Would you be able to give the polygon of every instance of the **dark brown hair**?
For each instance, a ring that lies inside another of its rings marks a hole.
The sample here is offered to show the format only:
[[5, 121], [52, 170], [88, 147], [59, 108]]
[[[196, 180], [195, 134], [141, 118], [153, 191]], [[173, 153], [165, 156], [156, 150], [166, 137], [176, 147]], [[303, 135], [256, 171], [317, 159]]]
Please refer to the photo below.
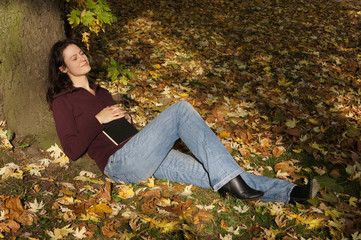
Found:
[[76, 44], [74, 41], [68, 39], [62, 40], [54, 44], [51, 50], [49, 58], [48, 73], [48, 88], [46, 96], [47, 101], [51, 109], [52, 107], [52, 103], [55, 95], [63, 90], [68, 88], [72, 86], [73, 84], [71, 80], [67, 74], [60, 71], [59, 67], [65, 66], [63, 54], [64, 49], [68, 46], [72, 44]]

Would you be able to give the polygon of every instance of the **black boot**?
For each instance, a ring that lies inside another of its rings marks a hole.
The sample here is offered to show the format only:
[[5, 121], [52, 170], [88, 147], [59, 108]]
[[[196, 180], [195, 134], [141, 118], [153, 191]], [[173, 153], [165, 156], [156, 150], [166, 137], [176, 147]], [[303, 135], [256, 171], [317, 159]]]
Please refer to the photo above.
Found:
[[262, 192], [254, 189], [248, 186], [244, 181], [241, 176], [237, 176], [231, 180], [226, 184], [219, 189], [218, 192], [223, 196], [224, 196], [228, 193], [234, 197], [238, 198], [242, 200], [247, 201], [255, 200], [260, 198], [265, 194]]
[[304, 205], [308, 203], [307, 200], [309, 199], [313, 199], [316, 195], [318, 191], [319, 185], [316, 179], [313, 179], [309, 181], [307, 185], [301, 186], [295, 186], [292, 190], [290, 195], [290, 199], [289, 203], [294, 204], [297, 202]]

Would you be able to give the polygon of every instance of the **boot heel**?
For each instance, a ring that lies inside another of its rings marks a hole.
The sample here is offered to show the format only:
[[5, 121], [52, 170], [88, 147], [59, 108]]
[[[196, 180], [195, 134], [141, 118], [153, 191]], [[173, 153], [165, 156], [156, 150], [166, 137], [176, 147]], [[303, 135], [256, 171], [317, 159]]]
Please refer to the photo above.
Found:
[[264, 193], [260, 191], [254, 189], [248, 186], [244, 181], [241, 176], [237, 176], [237, 177], [231, 180], [226, 184], [219, 189], [218, 191], [222, 197], [224, 197], [228, 194], [232, 196], [245, 201], [249, 201], [256, 200], [264, 196]]

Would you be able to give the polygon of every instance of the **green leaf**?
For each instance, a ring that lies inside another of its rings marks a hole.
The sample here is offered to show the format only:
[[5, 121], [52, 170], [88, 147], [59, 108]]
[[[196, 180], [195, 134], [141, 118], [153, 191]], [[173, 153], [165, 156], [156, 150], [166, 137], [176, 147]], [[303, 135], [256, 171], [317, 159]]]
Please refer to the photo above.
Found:
[[6, 135], [8, 140], [11, 141], [12, 137], [12, 132], [9, 130], [8, 129]]
[[91, 25], [94, 20], [95, 22], [94, 13], [90, 12], [91, 11], [86, 11], [84, 15], [81, 17], [81, 21], [85, 26], [89, 26]]
[[124, 74], [130, 79], [136, 78], [135, 77], [135, 75], [131, 72], [125, 69], [124, 68], [123, 74]]
[[98, 6], [96, 3], [91, 0], [87, 0], [85, 3], [86, 8], [93, 10]]
[[27, 143], [25, 144], [20, 145], [17, 147], [22, 148], [26, 148], [30, 146], [31, 145]]
[[127, 84], [128, 80], [126, 76], [122, 76], [119, 80], [119, 82], [124, 84], [125, 86]]
[[71, 24], [69, 25], [75, 26], [79, 25], [80, 21], [80, 17], [79, 17], [81, 13], [82, 12], [78, 9], [74, 9], [70, 12], [71, 13], [67, 15], [69, 23]]
[[337, 184], [335, 179], [332, 178], [327, 176], [328, 175], [324, 175], [322, 176], [317, 176], [316, 178], [321, 186], [327, 189], [334, 190], [332, 191], [339, 192], [343, 192], [344, 190], [344, 189], [341, 185]]

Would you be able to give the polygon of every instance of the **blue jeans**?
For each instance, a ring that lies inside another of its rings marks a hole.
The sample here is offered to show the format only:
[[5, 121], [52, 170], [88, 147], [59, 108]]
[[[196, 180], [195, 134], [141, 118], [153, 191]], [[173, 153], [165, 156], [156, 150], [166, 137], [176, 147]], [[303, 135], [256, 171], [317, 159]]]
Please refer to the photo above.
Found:
[[[127, 143], [120, 149], [110, 157], [104, 171], [111, 179], [117, 182], [122, 181], [126, 183], [136, 183], [143, 181], [152, 176], [161, 179], [167, 179], [171, 181], [186, 183], [205, 188], [212, 188], [216, 191], [239, 174], [249, 186], [253, 188], [264, 192], [265, 194], [262, 200], [267, 201], [279, 201], [288, 202], [290, 193], [295, 185], [293, 183], [280, 179], [276, 179], [250, 174], [246, 172], [238, 165], [218, 138], [208, 126], [195, 109], [187, 101], [180, 101], [167, 108], [139, 132]], [[180, 152], [173, 149], [174, 142], [180, 138], [184, 142], [195, 157]]]

